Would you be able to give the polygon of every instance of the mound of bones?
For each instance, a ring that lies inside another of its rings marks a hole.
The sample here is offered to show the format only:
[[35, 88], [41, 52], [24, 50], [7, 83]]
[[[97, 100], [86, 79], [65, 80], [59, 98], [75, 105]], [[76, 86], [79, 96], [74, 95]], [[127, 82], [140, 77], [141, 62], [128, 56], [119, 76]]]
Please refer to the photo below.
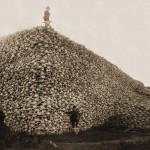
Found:
[[17, 131], [25, 131], [33, 134], [62, 133], [67, 131], [70, 126], [69, 117], [63, 112], [65, 112], [71, 109], [73, 105], [77, 106], [82, 114], [79, 124], [80, 129], [87, 129], [92, 127], [101, 125], [107, 122], [109, 118], [116, 115], [121, 116], [121, 121], [115, 123], [117, 124], [131, 127], [146, 128], [150, 128], [150, 93], [141, 82], [133, 79], [122, 71], [116, 66], [89, 50], [84, 46], [73, 41], [57, 32], [52, 28], [36, 27], [35, 28], [22, 31], [6, 36], [0, 40], [0, 93], [1, 109], [6, 113], [6, 119], [5, 121], [12, 130]]

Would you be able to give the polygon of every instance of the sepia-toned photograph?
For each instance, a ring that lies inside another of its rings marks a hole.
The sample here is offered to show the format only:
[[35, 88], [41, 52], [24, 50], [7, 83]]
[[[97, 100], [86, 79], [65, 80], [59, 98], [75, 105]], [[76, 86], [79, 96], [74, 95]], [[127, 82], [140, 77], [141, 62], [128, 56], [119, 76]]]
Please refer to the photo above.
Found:
[[0, 150], [150, 150], [150, 0], [0, 0], [0, 106]]

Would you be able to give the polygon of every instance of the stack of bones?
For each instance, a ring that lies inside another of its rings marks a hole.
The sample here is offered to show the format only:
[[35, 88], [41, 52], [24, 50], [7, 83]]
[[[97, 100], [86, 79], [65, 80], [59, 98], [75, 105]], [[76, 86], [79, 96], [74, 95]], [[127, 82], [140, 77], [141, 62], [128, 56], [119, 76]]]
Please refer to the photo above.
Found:
[[57, 32], [52, 28], [36, 27], [35, 28], [22, 31], [5, 37], [0, 40], [0, 99], [1, 103], [0, 108], [6, 113], [6, 119], [5, 121], [12, 130], [17, 131], [24, 131], [33, 134], [63, 133], [67, 131], [70, 126], [69, 119], [65, 112], [71, 110], [72, 106], [76, 105], [82, 114], [79, 124], [79, 128], [86, 129], [104, 124], [111, 117], [117, 115], [122, 117], [122, 121], [117, 123], [130, 127], [150, 128], [150, 92], [146, 89], [142, 83], [133, 79], [123, 72], [116, 66], [112, 64], [103, 58], [95, 54], [84, 46], [73, 41]]

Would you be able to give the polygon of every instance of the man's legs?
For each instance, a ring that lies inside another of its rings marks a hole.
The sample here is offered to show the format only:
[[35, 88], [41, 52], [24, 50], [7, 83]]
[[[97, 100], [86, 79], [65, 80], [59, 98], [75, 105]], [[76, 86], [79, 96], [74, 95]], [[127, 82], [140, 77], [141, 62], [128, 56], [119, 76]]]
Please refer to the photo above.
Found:
[[77, 136], [79, 132], [78, 124], [78, 120], [77, 122], [76, 120], [75, 125], [74, 131]]
[[75, 123], [76, 122], [72, 121], [71, 120], [72, 128], [75, 128]]
[[45, 27], [49, 27], [50, 25], [50, 21], [45, 21]]
[[72, 127], [74, 131], [76, 134], [77, 136], [79, 132], [79, 131], [78, 127], [77, 129], [78, 125], [78, 121], [71, 121]]
[[75, 127], [78, 128], [78, 121], [75, 122]]

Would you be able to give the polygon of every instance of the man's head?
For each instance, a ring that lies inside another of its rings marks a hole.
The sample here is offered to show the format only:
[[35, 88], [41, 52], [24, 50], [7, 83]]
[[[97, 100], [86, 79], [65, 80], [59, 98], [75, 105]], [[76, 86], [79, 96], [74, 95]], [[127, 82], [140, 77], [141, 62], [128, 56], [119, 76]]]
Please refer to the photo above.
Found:
[[74, 104], [73, 109], [74, 110], [76, 110], [76, 106]]
[[49, 12], [50, 8], [49, 5], [48, 7], [47, 5], [46, 10], [48, 10]]

